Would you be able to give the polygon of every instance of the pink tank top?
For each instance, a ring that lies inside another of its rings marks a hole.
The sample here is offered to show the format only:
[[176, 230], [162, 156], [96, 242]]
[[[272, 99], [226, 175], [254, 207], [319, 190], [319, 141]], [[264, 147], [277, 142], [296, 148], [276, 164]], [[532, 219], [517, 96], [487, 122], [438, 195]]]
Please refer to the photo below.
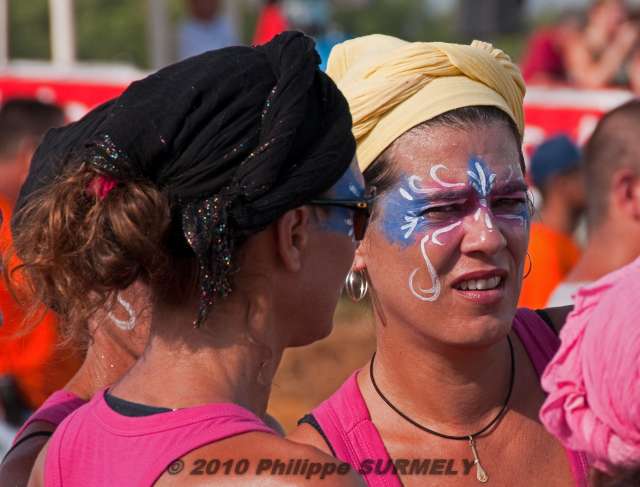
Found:
[[67, 390], [62, 389], [51, 394], [38, 410], [33, 413], [23, 425], [15, 436], [14, 444], [21, 439], [21, 437], [28, 426], [35, 422], [46, 422], [56, 427], [71, 413], [87, 402]]
[[[313, 410], [312, 414], [321, 429], [325, 439], [337, 458], [352, 465], [358, 472], [365, 459], [379, 459], [382, 463], [381, 471], [385, 472], [385, 467], [391, 459], [377, 428], [371, 420], [368, 409], [358, 385], [356, 370], [333, 395]], [[559, 338], [535, 312], [525, 309], [519, 309], [514, 319], [513, 327], [527, 352], [539, 376], [559, 346]], [[587, 487], [588, 464], [584, 456], [575, 452], [567, 451], [568, 456], [576, 487]], [[400, 478], [389, 468], [385, 473], [379, 474], [374, 471], [363, 474], [368, 487], [401, 487]]]
[[121, 415], [110, 407], [104, 399], [105, 390], [97, 392], [91, 401], [67, 417], [60, 425], [50, 440], [45, 462], [45, 487], [113, 487], [141, 487], [152, 486], [174, 461], [202, 446], [247, 432], [259, 432], [274, 433], [266, 424], [250, 411], [231, 403], [212, 404], [135, 417]]

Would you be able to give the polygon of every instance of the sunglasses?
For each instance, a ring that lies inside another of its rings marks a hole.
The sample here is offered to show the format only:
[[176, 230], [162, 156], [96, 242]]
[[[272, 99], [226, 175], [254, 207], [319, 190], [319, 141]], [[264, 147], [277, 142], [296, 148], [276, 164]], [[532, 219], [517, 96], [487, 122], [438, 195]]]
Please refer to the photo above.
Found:
[[371, 187], [363, 199], [316, 199], [309, 201], [310, 205], [335, 207], [346, 208], [353, 211], [353, 221], [354, 237], [356, 241], [361, 241], [364, 237], [370, 220], [372, 204], [375, 197], [376, 187]]

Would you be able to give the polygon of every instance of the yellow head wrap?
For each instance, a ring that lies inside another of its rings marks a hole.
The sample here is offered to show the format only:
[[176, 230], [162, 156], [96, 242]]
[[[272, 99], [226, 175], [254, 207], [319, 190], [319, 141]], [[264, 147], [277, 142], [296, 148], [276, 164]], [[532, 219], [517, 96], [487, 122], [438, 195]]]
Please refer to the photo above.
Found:
[[465, 45], [437, 42], [428, 43], [420, 42], [410, 43], [397, 38], [376, 34], [353, 39], [337, 45], [331, 52], [327, 71], [348, 100], [353, 120], [353, 132], [358, 145], [357, 153], [360, 166], [363, 171], [397, 138], [412, 128], [447, 111], [468, 106], [494, 106], [502, 110], [513, 119], [522, 136], [524, 129], [523, 99], [525, 92], [525, 86], [519, 70], [506, 54], [487, 43], [475, 41], [470, 45]]

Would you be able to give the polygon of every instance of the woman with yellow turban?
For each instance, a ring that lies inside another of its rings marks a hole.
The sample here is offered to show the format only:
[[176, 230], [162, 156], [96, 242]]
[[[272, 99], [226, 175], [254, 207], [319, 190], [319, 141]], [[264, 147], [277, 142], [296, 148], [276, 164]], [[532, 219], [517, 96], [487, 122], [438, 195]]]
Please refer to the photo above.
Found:
[[353, 118], [359, 164], [369, 185], [378, 187], [371, 226], [360, 245], [347, 284], [347, 292], [357, 300], [370, 292], [375, 318], [377, 349], [369, 364], [354, 373], [336, 393], [302, 420], [292, 439], [310, 443], [353, 465], [371, 486], [475, 485], [482, 483], [504, 486], [549, 486], [585, 485], [587, 465], [582, 455], [566, 451], [541, 425], [537, 414], [545, 398], [539, 376], [559, 345], [557, 329], [565, 316], [556, 311], [540, 312], [515, 309], [524, 275], [531, 211], [525, 181], [521, 144], [524, 127], [523, 102], [525, 87], [519, 71], [505, 53], [479, 41], [466, 45], [439, 43], [409, 43], [389, 36], [375, 35], [347, 41], [333, 49], [327, 70], [349, 102]]

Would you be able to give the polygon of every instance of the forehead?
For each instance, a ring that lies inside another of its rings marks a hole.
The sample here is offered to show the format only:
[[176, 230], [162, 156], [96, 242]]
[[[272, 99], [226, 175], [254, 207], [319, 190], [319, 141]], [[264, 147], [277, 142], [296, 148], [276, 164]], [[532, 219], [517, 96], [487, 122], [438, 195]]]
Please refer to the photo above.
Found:
[[486, 125], [470, 125], [464, 128], [436, 127], [419, 127], [408, 132], [395, 142], [390, 156], [396, 169], [405, 174], [428, 175], [432, 167], [442, 165], [446, 170], [447, 179], [466, 180], [470, 160], [477, 159], [484, 161], [498, 176], [505, 174], [522, 175], [520, 167], [520, 152], [510, 128], [503, 123], [490, 123]]

